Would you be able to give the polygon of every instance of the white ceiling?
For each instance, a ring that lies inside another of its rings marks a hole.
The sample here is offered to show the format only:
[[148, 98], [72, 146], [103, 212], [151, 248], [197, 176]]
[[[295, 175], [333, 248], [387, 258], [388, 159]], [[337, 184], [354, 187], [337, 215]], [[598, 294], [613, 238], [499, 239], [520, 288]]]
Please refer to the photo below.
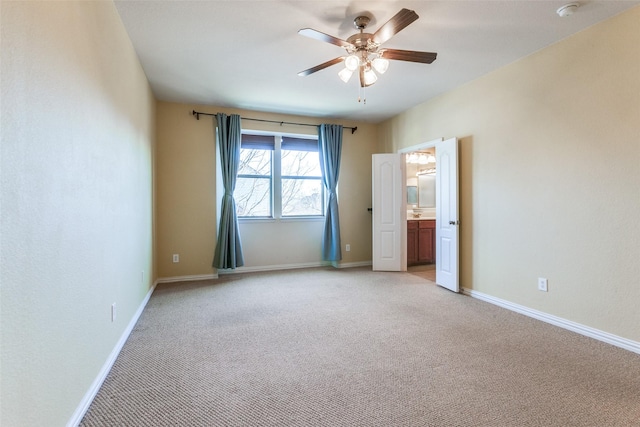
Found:
[[[220, 106], [271, 112], [378, 122], [519, 59], [596, 23], [637, 5], [640, 1], [580, 1], [581, 7], [571, 16], [560, 19], [555, 10], [569, 2], [552, 0], [468, 1], [319, 1], [284, 0], [140, 1], [114, 1], [156, 97], [160, 100]], [[429, 65], [392, 60], [389, 70], [372, 86], [366, 89], [366, 105], [358, 102], [359, 86], [355, 78], [345, 85], [336, 74], [343, 67], [336, 65], [305, 77], [298, 77], [298, 72], [342, 55], [345, 51], [337, 46], [298, 35], [299, 29], [308, 27], [344, 39], [357, 32], [353, 26], [353, 18], [365, 13], [373, 18], [366, 32], [373, 32], [402, 8], [413, 9], [421, 17], [383, 45], [388, 48], [438, 52], [437, 60]]]

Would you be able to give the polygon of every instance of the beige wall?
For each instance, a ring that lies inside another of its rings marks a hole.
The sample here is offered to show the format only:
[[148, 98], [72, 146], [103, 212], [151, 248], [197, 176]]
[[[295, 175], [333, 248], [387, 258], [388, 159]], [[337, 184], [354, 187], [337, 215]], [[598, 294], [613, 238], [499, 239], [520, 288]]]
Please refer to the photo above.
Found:
[[[360, 128], [355, 135], [345, 132], [339, 193], [342, 242], [351, 244], [352, 252], [343, 252], [343, 264], [368, 262], [371, 256], [371, 154], [406, 147], [441, 137], [458, 136], [461, 140], [461, 285], [639, 342], [640, 242], [640, 65], [640, 7], [378, 125], [159, 102], [155, 104], [143, 72], [112, 2], [2, 2], [1, 31], [2, 64], [0, 273], [1, 307], [1, 365], [0, 425], [63, 425], [70, 419], [156, 278], [210, 274], [215, 237], [215, 155], [211, 118], [196, 121], [189, 111], [227, 112], [281, 121], [335, 122]], [[304, 133], [304, 128], [244, 122], [246, 128]], [[549, 278], [549, 293], [535, 290], [538, 276]], [[247, 259], [248, 266], [272, 266], [274, 259]], [[156, 205], [156, 268], [153, 263], [154, 229], [151, 206]], [[110, 305], [117, 302], [118, 318], [111, 324]], [[315, 262], [311, 253], [291, 263]], [[171, 253], [181, 253], [181, 263], [172, 264]]]
[[[0, 255], [1, 303], [1, 426], [64, 426], [71, 418], [143, 300], [152, 283], [152, 181], [154, 101], [143, 72], [112, 2], [30, 2], [2, 2], [1, 33], [2, 69], [1, 200], [1, 251]], [[117, 305], [117, 320], [111, 323], [110, 308], [114, 301]]]
[[[371, 202], [371, 154], [377, 151], [376, 125], [250, 111], [162, 102], [157, 103], [157, 254], [158, 276], [162, 278], [209, 275], [217, 273], [211, 266], [215, 245], [216, 228], [215, 153], [213, 117], [203, 116], [198, 122], [190, 111], [238, 113], [245, 117], [291, 122], [312, 123], [333, 122], [347, 126], [358, 126], [358, 131], [353, 136], [349, 130], [344, 131], [339, 190], [339, 201], [342, 244], [351, 243], [351, 252], [343, 252], [343, 264], [369, 262], [371, 258], [371, 215], [367, 210]], [[282, 266], [307, 265], [321, 262], [320, 241], [323, 223], [302, 221], [276, 222], [265, 224], [247, 222], [240, 225], [245, 256], [245, 267], [257, 269]], [[315, 134], [315, 128], [264, 123], [246, 120], [241, 125], [246, 129], [302, 134]], [[171, 260], [174, 253], [180, 254], [180, 262], [176, 264]]]
[[[636, 341], [640, 341], [640, 311], [637, 307], [640, 296], [640, 92], [640, 11], [638, 7], [413, 109], [381, 124], [381, 145], [389, 152], [439, 137], [460, 137], [461, 286]], [[549, 293], [537, 291], [537, 277], [549, 279]]]

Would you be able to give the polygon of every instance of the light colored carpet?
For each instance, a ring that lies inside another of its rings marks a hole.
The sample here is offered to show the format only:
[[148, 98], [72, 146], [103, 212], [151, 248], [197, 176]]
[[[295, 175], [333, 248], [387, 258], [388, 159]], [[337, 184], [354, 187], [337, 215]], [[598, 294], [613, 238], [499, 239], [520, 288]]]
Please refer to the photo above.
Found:
[[224, 276], [216, 281], [159, 285], [81, 424], [85, 426], [555, 426], [640, 426], [640, 356], [462, 295], [452, 293], [409, 273], [375, 273], [365, 268], [332, 270], [326, 268]]

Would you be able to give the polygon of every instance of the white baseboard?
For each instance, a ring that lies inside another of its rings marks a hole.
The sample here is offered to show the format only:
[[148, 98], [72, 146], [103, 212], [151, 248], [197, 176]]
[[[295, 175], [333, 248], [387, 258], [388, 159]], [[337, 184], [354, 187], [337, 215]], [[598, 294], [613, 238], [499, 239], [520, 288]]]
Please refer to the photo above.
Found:
[[274, 265], [246, 267], [239, 267], [235, 269], [219, 269], [217, 274], [197, 275], [192, 275], [178, 276], [159, 278], [155, 283], [168, 283], [194, 281], [217, 279], [219, 276], [244, 273], [273, 271], [284, 270], [310, 268], [314, 268], [332, 266], [336, 268], [347, 268], [367, 266], [373, 265], [371, 261], [367, 261], [347, 263], [342, 263], [322, 261], [318, 262]]
[[219, 275], [235, 274], [240, 273], [285, 270], [295, 269], [310, 268], [323, 267], [331, 265], [330, 263], [322, 261], [318, 262], [301, 263], [291, 264], [270, 265], [266, 266], [242, 267], [235, 269], [226, 269], [228, 270], [221, 269], [217, 271]]
[[295, 269], [310, 268], [314, 268], [332, 266], [336, 268], [346, 268], [366, 266], [372, 265], [371, 261], [344, 263], [324, 261], [319, 262], [304, 263], [290, 264], [272, 265], [266, 266], [244, 267], [240, 267], [234, 270], [218, 270], [218, 275], [234, 274], [241, 273], [254, 272], [273, 271]]
[[177, 282], [192, 281], [209, 280], [218, 278], [218, 274], [209, 274], [205, 275], [193, 275], [179, 276], [159, 278], [157, 279], [156, 283], [170, 283]]
[[372, 261], [362, 261], [360, 262], [340, 263], [339, 263], [333, 266], [340, 269], [344, 268], [353, 268], [358, 267], [371, 266], [372, 265]]
[[546, 313], [523, 306], [470, 289], [462, 288], [462, 293], [464, 294], [507, 309], [554, 325], [577, 333], [624, 349], [635, 353], [640, 354], [640, 342], [634, 341], [621, 337], [584, 325]]
[[168, 283], [194, 281], [218, 279], [219, 276], [244, 273], [273, 271], [284, 270], [310, 268], [314, 268], [332, 266], [336, 268], [347, 268], [373, 265], [371, 261], [356, 262], [350, 263], [338, 263], [322, 261], [321, 262], [301, 263], [246, 267], [239, 267], [235, 269], [219, 269], [217, 274], [197, 275], [189, 275], [158, 278], [157, 283]]
[[86, 412], [94, 399], [107, 376], [116, 360], [124, 345], [142, 313], [155, 289], [157, 281], [147, 294], [119, 339], [100, 371], [69, 421], [66, 427], [75, 427], [80, 423]]

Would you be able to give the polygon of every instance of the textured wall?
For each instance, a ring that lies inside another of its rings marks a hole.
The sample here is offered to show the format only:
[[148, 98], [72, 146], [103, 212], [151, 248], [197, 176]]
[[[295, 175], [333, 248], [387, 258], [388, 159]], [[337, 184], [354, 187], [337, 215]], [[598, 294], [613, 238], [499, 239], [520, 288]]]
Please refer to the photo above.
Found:
[[[152, 182], [154, 101], [143, 72], [112, 2], [2, 2], [1, 41], [2, 56], [1, 231], [0, 273], [1, 281], [1, 425], [6, 426], [58, 426], [67, 424], [148, 291], [153, 278], [152, 249]], [[117, 320], [111, 323], [110, 308], [114, 301], [117, 305]]]
[[[381, 143], [389, 152], [439, 137], [460, 137], [461, 279], [462, 286], [640, 342], [640, 312], [637, 308], [640, 294], [640, 93], [640, 7], [630, 11], [595, 26], [440, 97], [411, 109], [381, 125]], [[549, 279], [549, 293], [537, 291], [537, 277]]]
[[[204, 116], [198, 122], [190, 111], [237, 113], [247, 117], [281, 121], [319, 124], [336, 120], [303, 117], [203, 106], [158, 102], [157, 107], [157, 252], [158, 274], [159, 278], [213, 274], [212, 262], [215, 244], [216, 222], [215, 144], [212, 117]], [[366, 211], [371, 202], [371, 154], [377, 151], [376, 125], [338, 121], [345, 126], [358, 126], [358, 131], [353, 135], [346, 129], [343, 136], [343, 151], [339, 188], [339, 201], [343, 255], [343, 263], [371, 261], [371, 215]], [[245, 268], [261, 268], [321, 262], [320, 242], [323, 223], [302, 221], [262, 223], [242, 223], [240, 227], [245, 255]], [[264, 123], [246, 120], [242, 124], [245, 129], [304, 134], [315, 133], [315, 128]], [[174, 264], [171, 259], [173, 253], [180, 253], [180, 263]], [[344, 252], [345, 243], [351, 243], [351, 252]]]

